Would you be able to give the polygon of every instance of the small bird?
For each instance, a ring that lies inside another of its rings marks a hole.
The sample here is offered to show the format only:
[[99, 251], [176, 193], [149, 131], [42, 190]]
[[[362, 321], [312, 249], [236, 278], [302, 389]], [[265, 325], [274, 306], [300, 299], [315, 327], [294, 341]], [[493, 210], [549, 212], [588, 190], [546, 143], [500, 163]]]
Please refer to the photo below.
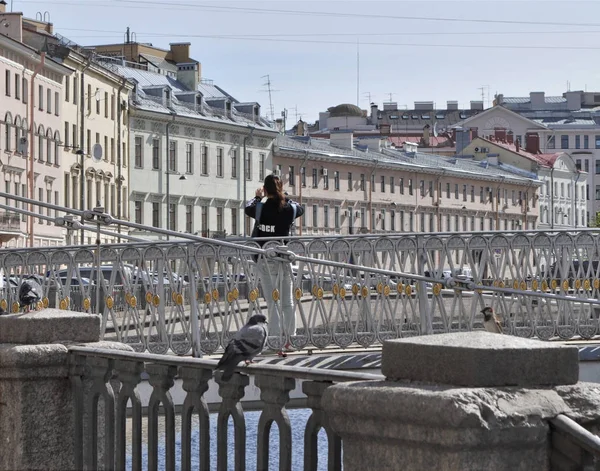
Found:
[[244, 360], [247, 365], [251, 363], [254, 357], [261, 353], [265, 346], [267, 339], [267, 331], [266, 324], [268, 324], [265, 316], [261, 314], [255, 314], [249, 319], [248, 323], [241, 328], [230, 341], [227, 346], [223, 355], [217, 365], [216, 370], [223, 370], [222, 380], [227, 381], [232, 377], [234, 370], [240, 361]]
[[38, 302], [42, 299], [43, 293], [43, 289], [41, 285], [33, 278], [28, 278], [22, 281], [19, 291], [19, 303], [21, 307], [26, 309], [27, 313], [32, 307], [36, 307]]
[[484, 327], [486, 331], [493, 333], [498, 333], [502, 334], [503, 330], [500, 322], [498, 318], [494, 313], [493, 307], [485, 307], [481, 312], [484, 317]]

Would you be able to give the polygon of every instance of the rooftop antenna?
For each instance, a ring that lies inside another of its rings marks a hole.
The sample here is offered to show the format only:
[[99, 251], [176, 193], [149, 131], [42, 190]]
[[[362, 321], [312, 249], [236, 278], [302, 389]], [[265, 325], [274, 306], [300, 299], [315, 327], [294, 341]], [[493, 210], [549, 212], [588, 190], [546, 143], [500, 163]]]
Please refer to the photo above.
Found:
[[265, 78], [268, 80], [262, 85], [267, 87], [267, 90], [261, 90], [264, 92], [268, 92], [269, 96], [269, 109], [271, 117], [271, 120], [274, 121], [274, 109], [272, 99], [272, 94], [273, 92], [277, 92], [280, 90], [273, 90], [271, 87], [270, 75], [266, 75], [261, 77], [261, 78]]
[[393, 102], [393, 95], [394, 95], [396, 94], [391, 92], [387, 94], [389, 95], [389, 101], [390, 103]]
[[302, 112], [298, 112], [298, 109], [297, 104], [293, 109], [295, 113], [295, 122], [298, 123], [298, 118], [302, 119]]
[[570, 81], [567, 81], [567, 90], [569, 93], [570, 89]]
[[363, 95], [366, 96], [370, 104], [371, 103], [373, 102], [372, 99], [373, 96], [372, 95], [370, 92], [364, 92]]
[[357, 38], [357, 95], [356, 100], [357, 98], [357, 103], [356, 103], [359, 108], [360, 105], [360, 98], [359, 100], [360, 92], [360, 55], [359, 38]]
[[485, 92], [487, 89], [487, 104], [489, 107], [489, 85], [483, 85], [477, 89], [481, 91], [481, 97], [483, 104], [484, 102], [484, 108], [486, 105]]

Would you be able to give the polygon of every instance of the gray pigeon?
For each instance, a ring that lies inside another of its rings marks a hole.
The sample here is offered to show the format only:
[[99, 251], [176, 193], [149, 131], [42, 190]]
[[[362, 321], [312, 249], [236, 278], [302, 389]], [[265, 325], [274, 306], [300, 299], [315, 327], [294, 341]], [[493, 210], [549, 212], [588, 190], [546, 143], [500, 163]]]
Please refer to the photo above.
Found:
[[243, 360], [248, 364], [252, 362], [253, 358], [262, 352], [266, 343], [267, 338], [266, 317], [261, 314], [255, 314], [249, 320], [247, 324], [243, 326], [229, 342], [222, 357], [218, 363], [216, 369], [223, 371], [222, 380], [227, 381], [231, 378], [235, 369], [239, 362]]

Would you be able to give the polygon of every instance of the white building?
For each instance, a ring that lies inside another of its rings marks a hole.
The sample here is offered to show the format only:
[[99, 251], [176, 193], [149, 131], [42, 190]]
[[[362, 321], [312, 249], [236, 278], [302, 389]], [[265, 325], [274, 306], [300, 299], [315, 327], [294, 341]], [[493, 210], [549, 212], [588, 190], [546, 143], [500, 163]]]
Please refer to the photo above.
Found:
[[588, 222], [595, 222], [596, 214], [600, 212], [600, 92], [568, 91], [559, 96], [546, 96], [544, 92], [531, 92], [527, 97], [506, 97], [501, 94], [497, 95], [495, 103], [522, 116], [539, 126], [540, 144], [541, 152], [552, 152], [559, 150], [570, 153], [578, 166], [587, 173], [586, 189], [587, 209], [586, 218]]
[[[515, 144], [512, 135], [506, 135], [504, 129], [496, 129], [495, 134], [477, 137], [460, 152], [464, 156], [471, 156], [477, 160], [491, 160], [504, 167], [516, 169], [536, 175], [540, 182], [539, 192], [533, 187], [522, 192], [510, 191], [502, 187], [504, 207], [518, 206], [523, 214], [534, 211], [540, 215], [537, 228], [541, 230], [556, 229], [579, 228], [587, 226], [586, 211], [586, 173], [579, 170], [570, 154], [565, 152], [541, 153], [539, 147], [539, 135], [530, 133], [526, 135], [525, 147], [521, 147], [519, 139]], [[528, 201], [532, 195], [539, 204], [537, 210]]]
[[[15, 31], [16, 40], [4, 35], [0, 35], [0, 72], [1, 102], [0, 123], [2, 130], [0, 134], [0, 170], [3, 182], [2, 191], [20, 196], [31, 197], [40, 201], [57, 204], [61, 203], [60, 193], [64, 187], [62, 140], [62, 111], [63, 93], [62, 86], [64, 78], [73, 71], [19, 41], [21, 14], [5, 14], [5, 3], [0, 1], [0, 18], [11, 26], [6, 30]], [[3, 210], [0, 214], [0, 240], [11, 247], [40, 246], [55, 246], [64, 244], [64, 231], [50, 221], [7, 212]], [[33, 210], [54, 218], [56, 212], [34, 206]], [[31, 209], [27, 206], [7, 199], [5, 204], [26, 209]], [[33, 164], [33, 187], [28, 178], [29, 164]]]
[[[272, 167], [271, 148], [277, 133], [268, 122], [260, 117], [260, 107], [257, 103], [246, 104], [240, 103], [208, 81], [194, 80], [195, 72], [191, 78], [191, 86], [165, 74], [140, 69], [144, 66], [119, 59], [106, 59], [112, 70], [135, 84], [129, 112], [130, 136], [130, 202], [131, 220], [140, 224], [211, 237], [250, 233], [250, 221], [243, 214], [244, 201], [252, 196]], [[189, 71], [183, 67], [194, 67], [194, 63], [188, 61], [182, 68], [180, 79]], [[243, 177], [244, 168], [246, 172], [245, 183]], [[244, 146], [247, 154], [244, 160]], [[251, 114], [239, 111], [248, 110]]]

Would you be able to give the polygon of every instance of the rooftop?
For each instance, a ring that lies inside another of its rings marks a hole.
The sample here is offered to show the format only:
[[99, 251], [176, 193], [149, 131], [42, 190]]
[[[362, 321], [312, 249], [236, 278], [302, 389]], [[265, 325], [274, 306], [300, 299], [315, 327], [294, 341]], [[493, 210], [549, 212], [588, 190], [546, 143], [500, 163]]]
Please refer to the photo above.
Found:
[[500, 164], [494, 165], [486, 161], [482, 162], [469, 157], [458, 158], [420, 152], [412, 153], [406, 152], [402, 149], [392, 148], [382, 148], [380, 152], [370, 150], [363, 146], [351, 149], [331, 145], [329, 140], [306, 137], [299, 137], [277, 136], [276, 145], [278, 149], [304, 152], [308, 151], [312, 154], [351, 162], [354, 158], [359, 163], [366, 161], [377, 162], [386, 166], [395, 166], [409, 170], [430, 169], [445, 170], [452, 173], [472, 178], [476, 176], [480, 178], [484, 175], [491, 178], [502, 177], [518, 183], [529, 183], [533, 180], [537, 180], [537, 176], [531, 173]]

